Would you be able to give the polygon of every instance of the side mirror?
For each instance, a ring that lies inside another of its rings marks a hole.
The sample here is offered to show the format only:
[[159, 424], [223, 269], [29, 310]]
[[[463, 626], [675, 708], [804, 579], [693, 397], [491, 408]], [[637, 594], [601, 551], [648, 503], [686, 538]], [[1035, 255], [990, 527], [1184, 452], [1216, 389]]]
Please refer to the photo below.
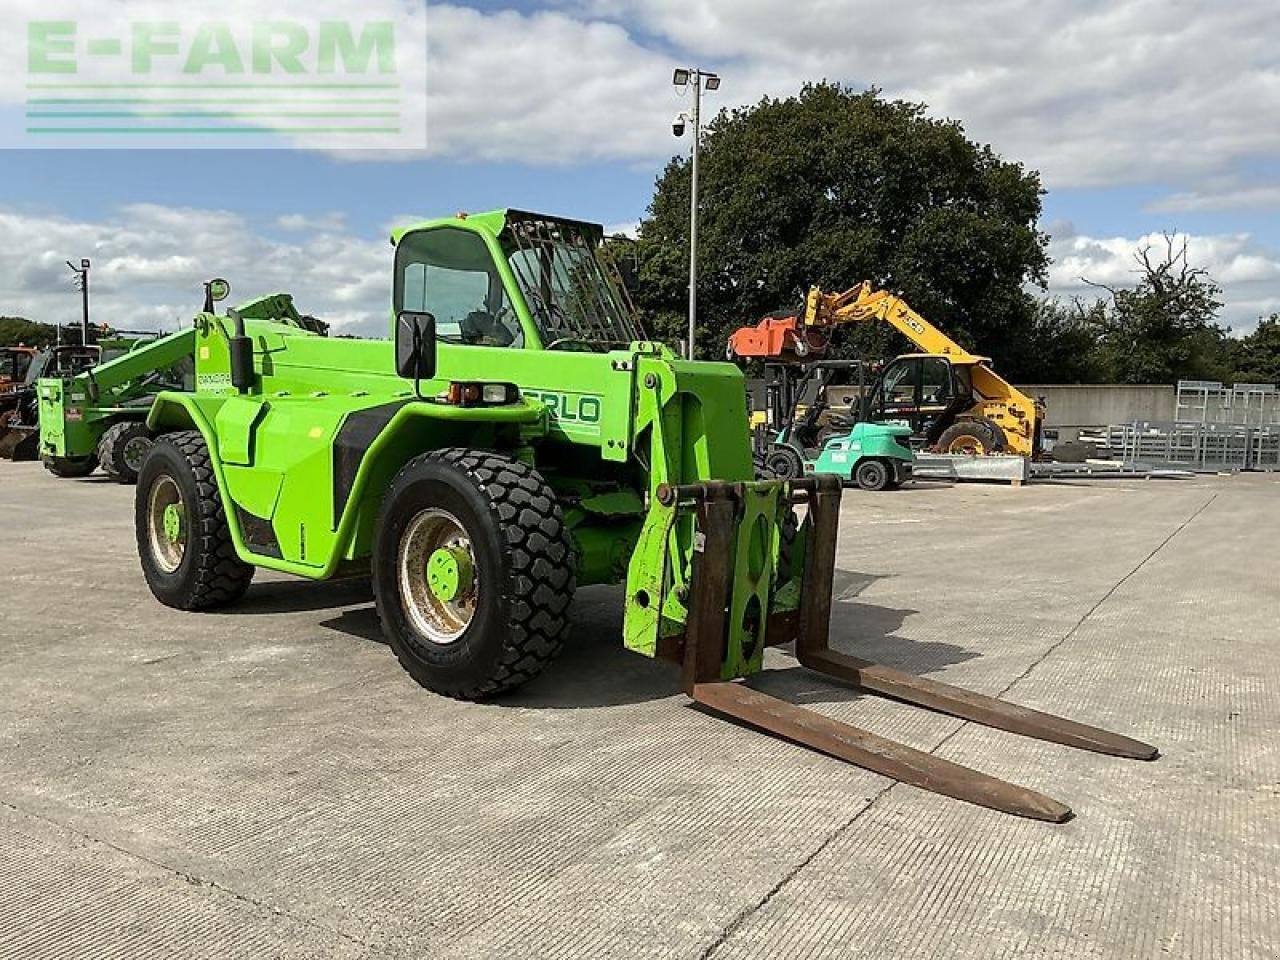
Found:
[[204, 283], [205, 299], [203, 313], [213, 313], [215, 304], [227, 298], [230, 293], [230, 283], [219, 277]]
[[435, 376], [437, 355], [436, 332], [436, 319], [432, 313], [406, 311], [399, 314], [396, 325], [395, 346], [397, 374], [401, 377], [418, 381], [431, 379]]

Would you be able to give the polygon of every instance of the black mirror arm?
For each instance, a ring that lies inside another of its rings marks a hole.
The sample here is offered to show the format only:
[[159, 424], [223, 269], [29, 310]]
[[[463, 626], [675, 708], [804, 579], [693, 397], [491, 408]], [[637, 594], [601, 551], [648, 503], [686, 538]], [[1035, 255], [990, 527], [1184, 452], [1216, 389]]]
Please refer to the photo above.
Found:
[[414, 373], [414, 389], [415, 397], [419, 400], [424, 400], [420, 389], [422, 368], [422, 334], [420, 326], [415, 323], [412, 330], [413, 338]]

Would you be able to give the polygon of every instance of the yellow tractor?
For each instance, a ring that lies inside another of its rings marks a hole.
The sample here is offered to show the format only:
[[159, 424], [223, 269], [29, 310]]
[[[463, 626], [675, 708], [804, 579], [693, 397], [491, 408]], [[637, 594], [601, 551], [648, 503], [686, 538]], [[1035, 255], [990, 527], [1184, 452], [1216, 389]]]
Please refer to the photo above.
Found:
[[887, 323], [921, 350], [891, 359], [861, 397], [860, 421], [907, 423], [928, 449], [942, 453], [981, 455], [1003, 453], [1031, 457], [1039, 453], [1045, 406], [1012, 386], [992, 369], [990, 358], [970, 353], [911, 308], [902, 298], [864, 283], [841, 293], [825, 293], [816, 286], [810, 290], [802, 315], [768, 317], [756, 326], [739, 329], [730, 340], [729, 355], [737, 357], [756, 357], [774, 361], [813, 362], [826, 354], [836, 327], [854, 323]]

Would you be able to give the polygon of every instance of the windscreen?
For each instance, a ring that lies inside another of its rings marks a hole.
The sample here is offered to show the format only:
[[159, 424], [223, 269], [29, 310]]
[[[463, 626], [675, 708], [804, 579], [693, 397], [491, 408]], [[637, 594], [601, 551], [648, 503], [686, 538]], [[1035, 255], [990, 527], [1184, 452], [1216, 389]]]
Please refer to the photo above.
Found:
[[602, 237], [600, 229], [591, 225], [532, 216], [510, 215], [501, 241], [545, 348], [570, 348], [595, 345], [624, 345], [642, 338], [633, 307], [614, 265], [601, 253]]

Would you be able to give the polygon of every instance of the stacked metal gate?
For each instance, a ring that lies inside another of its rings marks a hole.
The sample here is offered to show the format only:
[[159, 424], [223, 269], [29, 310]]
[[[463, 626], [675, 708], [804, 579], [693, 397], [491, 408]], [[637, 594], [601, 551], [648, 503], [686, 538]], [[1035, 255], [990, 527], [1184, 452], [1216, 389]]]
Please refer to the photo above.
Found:
[[1177, 419], [1169, 422], [1137, 421], [1107, 427], [1099, 441], [1099, 456], [1122, 461], [1127, 466], [1152, 466], [1205, 471], [1280, 470], [1280, 388], [1272, 384], [1238, 384], [1231, 386], [1211, 381], [1180, 381], [1177, 388]]

